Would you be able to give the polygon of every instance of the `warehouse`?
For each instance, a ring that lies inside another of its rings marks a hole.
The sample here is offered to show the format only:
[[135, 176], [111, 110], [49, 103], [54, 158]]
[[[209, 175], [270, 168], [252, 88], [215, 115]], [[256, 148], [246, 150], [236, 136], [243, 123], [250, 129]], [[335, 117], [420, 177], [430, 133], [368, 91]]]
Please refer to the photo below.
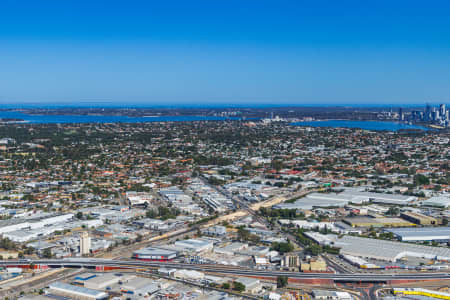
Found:
[[450, 205], [450, 197], [448, 196], [436, 196], [422, 202], [422, 205], [427, 206], [437, 207], [442, 208], [448, 208]]
[[[80, 228], [84, 226], [89, 228], [99, 226], [104, 223], [100, 220], [92, 220], [70, 221], [62, 221], [59, 219], [60, 222], [44, 225], [38, 228], [36, 224], [43, 224], [42, 222], [28, 223], [30, 222], [22, 223], [20, 224], [35, 224], [31, 229], [30, 230], [30, 226], [19, 230], [4, 232], [3, 237], [7, 238], [15, 242], [25, 242], [37, 239], [42, 236], [47, 236], [59, 231], [70, 230], [76, 228]], [[58, 220], [54, 218], [50, 218], [54, 220]], [[64, 220], [64, 214], [62, 220]]]
[[27, 229], [40, 229], [46, 226], [51, 225], [57, 223], [66, 222], [73, 218], [74, 214], [67, 214], [63, 215], [52, 216], [47, 218], [32, 218], [26, 222], [22, 219], [14, 219], [4, 220], [0, 221], [0, 234]]
[[407, 205], [413, 201], [415, 201], [417, 198], [413, 196], [408, 196], [392, 194], [378, 193], [374, 193], [362, 191], [353, 188], [349, 188], [340, 193], [331, 193], [327, 194], [321, 193], [312, 193], [304, 197], [299, 199], [293, 203], [284, 203], [273, 206], [277, 209], [300, 209], [309, 210], [315, 207], [342, 207], [350, 203], [359, 204], [372, 202], [377, 203], [397, 205]]
[[175, 251], [158, 248], [150, 247], [138, 250], [133, 253], [132, 258], [140, 260], [153, 261], [169, 261], [177, 257], [178, 253]]
[[347, 218], [342, 221], [353, 227], [407, 227], [416, 226], [416, 224], [410, 222], [400, 218], [396, 218], [378, 217], [377, 218], [371, 217], [350, 217], [352, 218]]
[[374, 203], [378, 203], [396, 205], [406, 205], [413, 201], [417, 200], [417, 197], [411, 196], [407, 196], [396, 194], [378, 193], [362, 191], [356, 188], [347, 188], [341, 193], [337, 195], [342, 199], [352, 203], [367, 203], [369, 202]]
[[189, 239], [187, 240], [183, 240], [177, 241], [175, 242], [175, 246], [181, 249], [184, 249], [189, 252], [200, 252], [213, 249], [213, 243], [210, 241], [199, 239]]
[[54, 282], [49, 285], [48, 291], [57, 295], [66, 296], [77, 299], [89, 299], [94, 300], [107, 299], [108, 295], [107, 293], [83, 287], [72, 285], [66, 283], [60, 282]]
[[156, 292], [160, 289], [156, 283], [152, 280], [148, 278], [138, 277], [133, 277], [125, 281], [121, 287], [121, 291], [126, 293], [129, 294], [133, 294], [137, 296], [145, 296], [149, 294], [152, 294]]
[[400, 215], [402, 219], [404, 219], [419, 225], [437, 225], [438, 223], [437, 219], [430, 216], [427, 216], [419, 213], [413, 212], [405, 212]]
[[374, 239], [349, 236], [344, 236], [338, 240], [337, 236], [333, 235], [335, 240], [334, 245], [339, 248], [341, 248], [340, 253], [344, 255], [349, 255], [372, 259], [376, 259], [393, 262], [405, 257], [412, 257], [443, 260], [450, 260], [450, 249], [441, 247], [434, 247], [410, 244], [399, 242], [389, 241]]
[[333, 300], [350, 300], [354, 298], [347, 292], [336, 291], [320, 290], [313, 290], [312, 293], [314, 299]]
[[262, 285], [259, 279], [255, 278], [240, 277], [235, 281], [242, 283], [245, 287], [245, 291], [250, 293], [252, 294], [256, 294], [260, 292], [263, 286]]
[[101, 289], [103, 290], [119, 282], [121, 278], [112, 273], [107, 273], [105, 274], [100, 276], [96, 276], [91, 278], [84, 281], [84, 287], [92, 289]]
[[179, 279], [190, 280], [200, 280], [204, 278], [204, 273], [193, 270], [190, 270], [182, 269], [174, 272], [174, 277]]
[[284, 203], [278, 204], [273, 206], [273, 208], [278, 209], [295, 209], [310, 210], [316, 207], [343, 207], [350, 202], [343, 199], [336, 194], [329, 194], [313, 193], [299, 199], [293, 203]]
[[450, 227], [429, 227], [427, 228], [423, 227], [421, 228], [406, 228], [386, 229], [385, 231], [393, 233], [395, 237], [397, 237], [400, 241], [411, 242], [435, 241], [441, 243], [450, 241]]

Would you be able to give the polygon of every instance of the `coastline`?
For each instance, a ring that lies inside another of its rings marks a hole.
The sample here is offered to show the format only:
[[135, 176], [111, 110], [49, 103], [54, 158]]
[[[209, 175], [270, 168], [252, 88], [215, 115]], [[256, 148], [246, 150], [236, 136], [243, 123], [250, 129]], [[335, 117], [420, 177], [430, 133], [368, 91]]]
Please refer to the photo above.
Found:
[[417, 130], [426, 131], [431, 129], [423, 126], [413, 125], [393, 121], [371, 120], [351, 120], [347, 119], [343, 120], [339, 119], [327, 119], [325, 120], [303, 121], [290, 123], [290, 125], [295, 126], [325, 127], [336, 128], [357, 128], [365, 130], [383, 130], [388, 131], [411, 130]]

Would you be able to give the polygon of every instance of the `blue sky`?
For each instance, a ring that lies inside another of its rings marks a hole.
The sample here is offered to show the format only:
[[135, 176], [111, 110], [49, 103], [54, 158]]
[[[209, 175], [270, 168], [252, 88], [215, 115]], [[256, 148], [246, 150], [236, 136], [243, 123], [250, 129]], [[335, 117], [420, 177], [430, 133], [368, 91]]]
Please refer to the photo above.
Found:
[[0, 5], [0, 103], [59, 103], [64, 104], [99, 103], [161, 105], [172, 104], [291, 104], [300, 105], [323, 104], [414, 104], [449, 102], [450, 88], [450, 1], [379, 0], [375, 1], [319, 0], [268, 1], [262, 0], [190, 1], [121, 1], [1, 0]]

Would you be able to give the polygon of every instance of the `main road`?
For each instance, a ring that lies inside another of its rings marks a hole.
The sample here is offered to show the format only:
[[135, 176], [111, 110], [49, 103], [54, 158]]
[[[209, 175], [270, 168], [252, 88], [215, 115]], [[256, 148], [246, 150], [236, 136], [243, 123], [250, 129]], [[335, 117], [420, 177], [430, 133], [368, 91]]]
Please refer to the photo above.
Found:
[[418, 273], [420, 272], [405, 274], [379, 274], [357, 273], [344, 274], [322, 273], [304, 273], [283, 271], [265, 270], [258, 270], [254, 269], [221, 265], [212, 265], [192, 264], [173, 262], [151, 262], [135, 260], [116, 260], [98, 259], [80, 258], [78, 259], [70, 258], [68, 259], [51, 259], [29, 260], [0, 260], [0, 266], [24, 266], [33, 264], [36, 265], [45, 265], [54, 268], [62, 267], [69, 268], [76, 268], [83, 267], [88, 268], [99, 267], [136, 268], [161, 268], [159, 267], [178, 269], [186, 269], [206, 272], [235, 275], [240, 276], [248, 276], [269, 277], [286, 276], [290, 278], [301, 279], [328, 279], [337, 282], [385, 282], [395, 280], [418, 280], [441, 279], [450, 279], [450, 273], [445, 272], [435, 273]]

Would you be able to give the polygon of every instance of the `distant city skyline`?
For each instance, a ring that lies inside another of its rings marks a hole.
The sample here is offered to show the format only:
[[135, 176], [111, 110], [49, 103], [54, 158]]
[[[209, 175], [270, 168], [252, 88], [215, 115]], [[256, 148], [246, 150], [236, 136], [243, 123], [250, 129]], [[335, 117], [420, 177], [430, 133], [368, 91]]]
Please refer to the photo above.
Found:
[[130, 2], [108, 1], [1, 1], [0, 6], [0, 105], [77, 105], [150, 106], [228, 106], [283, 105], [422, 106], [426, 104], [449, 103], [450, 87], [450, 20], [448, 16], [450, 5], [447, 1], [433, 1], [433, 5], [420, 1], [382, 1], [364, 2], [352, 0], [346, 1], [236, 1], [218, 2], [196, 1], [134, 1]]
[[66, 103], [64, 101], [46, 102], [37, 101], [35, 102], [25, 102], [9, 103], [5, 102], [0, 104], [6, 109], [23, 108], [88, 108], [97, 108], [178, 108], [180, 109], [187, 108], [255, 108], [298, 107], [325, 107], [380, 108], [390, 109], [391, 108], [407, 108], [412, 109], [414, 108], [425, 109], [427, 104], [436, 107], [442, 104], [450, 105], [450, 102], [431, 102], [412, 104], [405, 104], [399, 103], [395, 104], [373, 103], [365, 103], [359, 104], [353, 103], [321, 103], [313, 104], [291, 103], [284, 104], [262, 103], [219, 103], [191, 103], [177, 102], [162, 104], [164, 103], [150, 103], [144, 102], [140, 103], [127, 102], [88, 102]]

